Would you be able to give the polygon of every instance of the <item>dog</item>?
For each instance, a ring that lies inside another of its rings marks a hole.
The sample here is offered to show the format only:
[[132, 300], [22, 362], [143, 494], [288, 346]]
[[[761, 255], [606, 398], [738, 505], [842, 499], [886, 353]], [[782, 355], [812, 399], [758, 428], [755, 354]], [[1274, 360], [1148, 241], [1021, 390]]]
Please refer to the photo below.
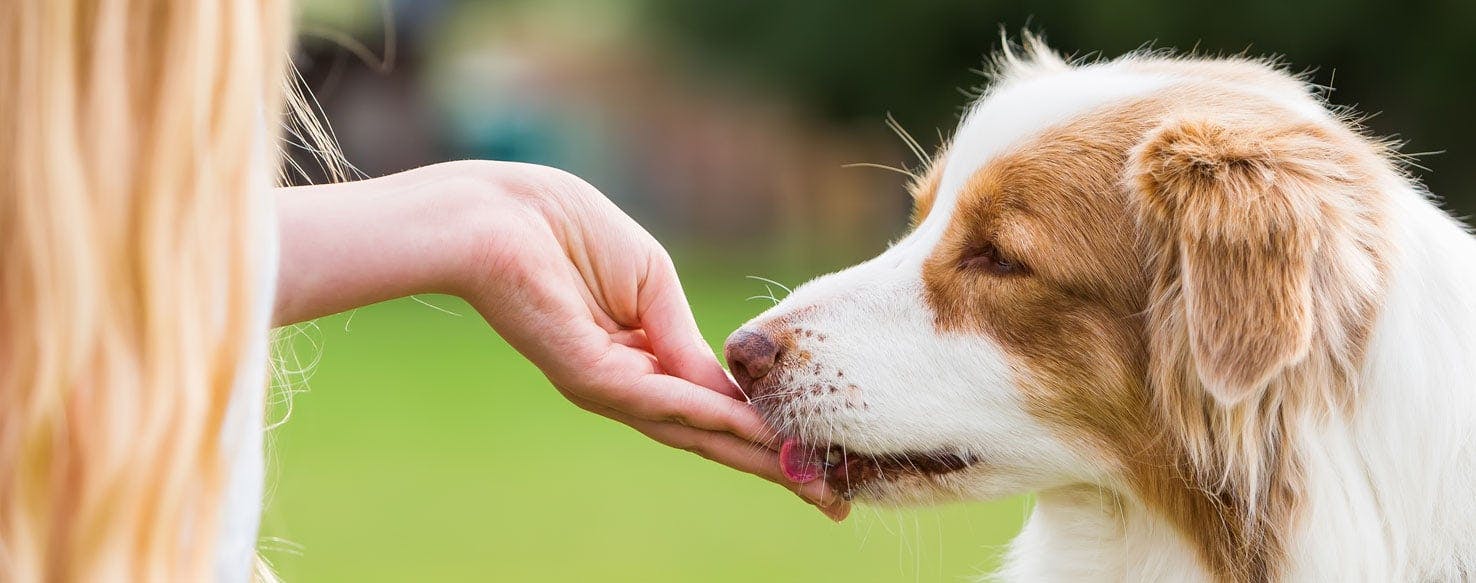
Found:
[[883, 505], [914, 505], [1035, 493], [1033, 508], [996, 576], [1017, 581], [1449, 581], [1476, 577], [1476, 243], [1411, 177], [1391, 144], [1369, 137], [1349, 111], [1329, 106], [1316, 87], [1265, 59], [1183, 57], [1148, 51], [1100, 62], [1069, 62], [1032, 38], [1002, 52], [982, 95], [967, 109], [955, 133], [911, 185], [914, 207], [910, 231], [875, 258], [807, 283], [729, 336], [723, 354], [753, 406], [783, 435], [782, 468], [793, 481], [822, 479], [848, 499]]

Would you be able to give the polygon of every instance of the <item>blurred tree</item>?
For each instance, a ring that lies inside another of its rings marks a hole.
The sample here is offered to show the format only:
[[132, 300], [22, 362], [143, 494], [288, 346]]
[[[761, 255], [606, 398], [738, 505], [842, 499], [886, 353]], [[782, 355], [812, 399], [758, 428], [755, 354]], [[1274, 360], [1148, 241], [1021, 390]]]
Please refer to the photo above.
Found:
[[890, 111], [925, 144], [938, 142], [934, 127], [947, 134], [967, 100], [954, 90], [976, 86], [983, 80], [975, 73], [986, 54], [998, 48], [1001, 26], [1013, 35], [1025, 27], [1044, 32], [1053, 47], [1068, 54], [1114, 56], [1144, 46], [1171, 47], [1211, 54], [1283, 55], [1294, 71], [1313, 70], [1315, 82], [1334, 85], [1333, 102], [1358, 106], [1364, 113], [1386, 112], [1369, 122], [1377, 135], [1398, 135], [1409, 142], [1405, 152], [1445, 151], [1421, 158], [1419, 175], [1459, 213], [1476, 211], [1476, 115], [1467, 105], [1476, 87], [1468, 68], [1476, 52], [1476, 37], [1466, 30], [1476, 21], [1476, 3], [1469, 0], [1322, 0], [1197, 3], [1174, 0], [1049, 0], [1025, 4], [973, 0], [867, 1], [845, 0], [748, 0], [741, 2], [693, 2], [689, 0], [643, 0], [656, 31], [694, 57], [691, 66], [738, 67], [755, 79], [791, 93], [821, 113], [838, 119], [876, 121]]

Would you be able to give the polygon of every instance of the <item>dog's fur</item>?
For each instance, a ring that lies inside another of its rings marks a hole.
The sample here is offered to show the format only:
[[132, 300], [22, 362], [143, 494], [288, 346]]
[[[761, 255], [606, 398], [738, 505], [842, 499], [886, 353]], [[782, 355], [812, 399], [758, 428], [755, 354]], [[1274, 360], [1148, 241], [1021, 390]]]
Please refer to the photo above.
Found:
[[1456, 580], [1476, 576], [1476, 283], [1476, 244], [1400, 169], [1392, 149], [1364, 135], [1347, 113], [1326, 106], [1312, 86], [1264, 61], [1137, 54], [1106, 62], [1070, 64], [1033, 41], [1004, 53], [991, 83], [915, 186], [914, 229], [875, 259], [807, 283], [742, 329], [771, 337], [782, 349], [771, 373], [743, 381], [754, 403], [784, 433], [807, 443], [843, 447], [850, 457], [945, 452], [973, 462], [966, 469], [891, 471], [856, 487], [857, 499], [880, 504], [910, 504], [1037, 493], [1031, 519], [1013, 544], [1000, 576], [1018, 581], [1377, 581]]

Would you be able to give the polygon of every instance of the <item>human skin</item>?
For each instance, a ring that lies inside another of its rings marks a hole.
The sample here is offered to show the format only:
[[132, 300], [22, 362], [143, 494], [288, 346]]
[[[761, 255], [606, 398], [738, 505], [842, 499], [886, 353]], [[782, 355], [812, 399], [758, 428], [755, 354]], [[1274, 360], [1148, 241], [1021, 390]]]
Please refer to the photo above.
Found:
[[557, 390], [576, 406], [628, 425], [655, 440], [782, 485], [839, 522], [850, 508], [820, 480], [798, 485], [785, 479], [780, 467], [775, 436], [743, 398], [700, 335], [668, 254], [649, 234], [588, 183], [568, 173], [543, 166], [487, 161], [463, 161], [433, 165], [373, 180], [276, 190], [281, 254], [274, 324], [288, 324], [410, 294], [441, 293], [459, 296], [476, 309], [496, 332], [541, 370]]

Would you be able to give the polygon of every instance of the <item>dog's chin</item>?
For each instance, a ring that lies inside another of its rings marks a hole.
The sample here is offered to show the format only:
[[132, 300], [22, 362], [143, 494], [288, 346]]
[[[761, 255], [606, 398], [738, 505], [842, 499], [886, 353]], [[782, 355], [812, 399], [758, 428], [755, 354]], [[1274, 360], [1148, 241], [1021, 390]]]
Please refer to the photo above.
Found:
[[[941, 473], [910, 471], [892, 473], [861, 483], [852, 483], [848, 486], [844, 481], [829, 478], [826, 483], [835, 491], [847, 496], [848, 500], [872, 506], [891, 508], [911, 508], [963, 502], [985, 502], [1004, 499], [1041, 489], [1041, 481], [1007, 467], [998, 467], [986, 461], [976, 460], [961, 469]], [[1050, 482], [1050, 487], [1068, 484], [1065, 482]]]
[[971, 472], [967, 470], [943, 477], [911, 475], [894, 477], [865, 485], [853, 493], [852, 501], [875, 507], [900, 509], [933, 506], [966, 501], [976, 501], [976, 499], [966, 494], [963, 487], [964, 475]]
[[815, 444], [788, 437], [781, 448], [781, 461], [786, 476], [795, 481], [824, 480], [830, 488], [846, 499], [886, 505], [904, 505], [934, 503], [947, 500], [946, 492], [953, 489], [952, 478], [976, 466], [980, 461], [978, 456], [945, 449], [929, 450], [880, 452], [859, 450], [837, 443]]

